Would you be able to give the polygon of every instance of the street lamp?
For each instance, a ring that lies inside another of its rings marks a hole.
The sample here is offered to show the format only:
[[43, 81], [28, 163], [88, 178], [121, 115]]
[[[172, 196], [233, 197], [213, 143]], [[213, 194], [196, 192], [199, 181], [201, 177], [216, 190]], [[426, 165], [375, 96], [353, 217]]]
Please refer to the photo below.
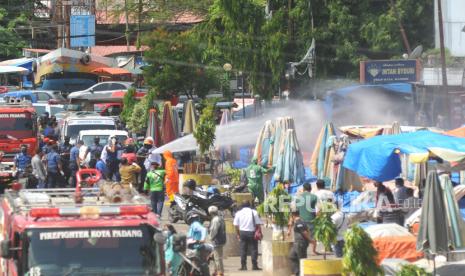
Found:
[[241, 80], [241, 84], [240, 88], [242, 93], [242, 100], [243, 108], [242, 106], [243, 115], [243, 119], [245, 119], [246, 115], [245, 107], [245, 103], [244, 86], [243, 75], [242, 71], [239, 71], [239, 76]]
[[[223, 65], [223, 69], [226, 73], [226, 75], [227, 85], [228, 85], [226, 89], [227, 89], [228, 93], [227, 92], [226, 96], [227, 94], [229, 99], [230, 95], [229, 93], [231, 88], [229, 77], [229, 73], [232, 69], [232, 65], [230, 63], [226, 63]], [[224, 93], [223, 96], [225, 95]]]

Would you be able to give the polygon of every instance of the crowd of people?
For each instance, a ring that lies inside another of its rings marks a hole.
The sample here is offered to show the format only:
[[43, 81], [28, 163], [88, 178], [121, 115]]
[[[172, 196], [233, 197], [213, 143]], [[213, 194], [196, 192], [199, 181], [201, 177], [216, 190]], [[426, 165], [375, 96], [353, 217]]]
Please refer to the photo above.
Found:
[[27, 179], [26, 184], [27, 188], [55, 188], [76, 187], [76, 175], [79, 170], [86, 168], [96, 169], [100, 173], [101, 179], [120, 182], [124, 186], [130, 185], [139, 191], [150, 196], [152, 208], [156, 214], [161, 215], [165, 193], [172, 199], [174, 194], [178, 192], [178, 177], [177, 163], [170, 151], [163, 152], [163, 157], [159, 154], [154, 153], [155, 148], [153, 137], [146, 137], [141, 144], [136, 143], [132, 138], [128, 138], [123, 141], [119, 141], [117, 136], [110, 136], [107, 144], [100, 144], [100, 137], [95, 137], [91, 145], [85, 145], [83, 140], [78, 140], [74, 145], [70, 143], [70, 137], [66, 137], [60, 142], [60, 134], [57, 125], [56, 118], [52, 117], [41, 116], [39, 121], [41, 134], [38, 146], [34, 155], [30, 156], [26, 145], [21, 146], [20, 152], [14, 156], [14, 169], [17, 173], [18, 179]]

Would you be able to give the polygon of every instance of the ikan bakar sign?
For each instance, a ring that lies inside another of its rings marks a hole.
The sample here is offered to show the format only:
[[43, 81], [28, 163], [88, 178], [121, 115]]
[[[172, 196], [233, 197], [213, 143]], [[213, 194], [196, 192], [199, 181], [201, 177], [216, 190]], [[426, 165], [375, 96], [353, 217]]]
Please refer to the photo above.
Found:
[[143, 234], [142, 230], [132, 229], [112, 229], [110, 230], [82, 230], [62, 231], [58, 231], [42, 232], [38, 235], [40, 240], [47, 240], [70, 239], [75, 239], [98, 238], [142, 238]]

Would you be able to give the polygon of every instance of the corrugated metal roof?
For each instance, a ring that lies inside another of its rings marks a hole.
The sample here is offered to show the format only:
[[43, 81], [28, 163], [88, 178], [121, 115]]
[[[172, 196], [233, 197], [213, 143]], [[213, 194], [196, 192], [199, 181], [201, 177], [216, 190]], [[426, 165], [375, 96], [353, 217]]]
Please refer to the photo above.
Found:
[[[423, 84], [427, 86], [438, 86], [442, 85], [442, 75], [441, 68], [423, 68]], [[465, 74], [464, 76], [465, 69], [459, 68], [447, 68], [447, 78], [448, 86], [460, 86], [465, 87]]]

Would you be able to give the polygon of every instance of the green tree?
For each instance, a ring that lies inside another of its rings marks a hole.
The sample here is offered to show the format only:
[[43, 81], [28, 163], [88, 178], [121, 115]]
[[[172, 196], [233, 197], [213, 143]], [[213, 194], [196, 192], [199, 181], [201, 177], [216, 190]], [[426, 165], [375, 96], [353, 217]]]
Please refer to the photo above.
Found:
[[153, 107], [153, 103], [155, 98], [155, 93], [150, 89], [147, 94], [138, 102], [134, 106], [132, 111], [132, 115], [127, 123], [128, 129], [135, 133], [139, 133], [143, 132], [147, 125], [149, 110]]
[[208, 65], [208, 61], [203, 56], [205, 49], [200, 42], [194, 31], [187, 31], [179, 33], [169, 32], [161, 29], [153, 32], [146, 37], [144, 42], [151, 48], [144, 55], [147, 61], [150, 65], [144, 71], [147, 82], [157, 93], [157, 97], [163, 99], [169, 99], [174, 95], [178, 95], [182, 94], [191, 99], [195, 95], [203, 99], [212, 88], [219, 88], [220, 84], [219, 74], [217, 69]]
[[137, 101], [135, 97], [136, 95], [136, 89], [134, 88], [130, 88], [124, 96], [123, 99], [123, 110], [120, 116], [123, 122], [127, 123], [130, 119], [131, 119], [134, 107], [136, 105]]
[[213, 145], [216, 138], [215, 132], [216, 128], [215, 117], [215, 109], [216, 105], [215, 101], [210, 100], [205, 102], [205, 106], [202, 110], [198, 123], [195, 130], [193, 134], [199, 146], [199, 151], [202, 156], [210, 150]]

